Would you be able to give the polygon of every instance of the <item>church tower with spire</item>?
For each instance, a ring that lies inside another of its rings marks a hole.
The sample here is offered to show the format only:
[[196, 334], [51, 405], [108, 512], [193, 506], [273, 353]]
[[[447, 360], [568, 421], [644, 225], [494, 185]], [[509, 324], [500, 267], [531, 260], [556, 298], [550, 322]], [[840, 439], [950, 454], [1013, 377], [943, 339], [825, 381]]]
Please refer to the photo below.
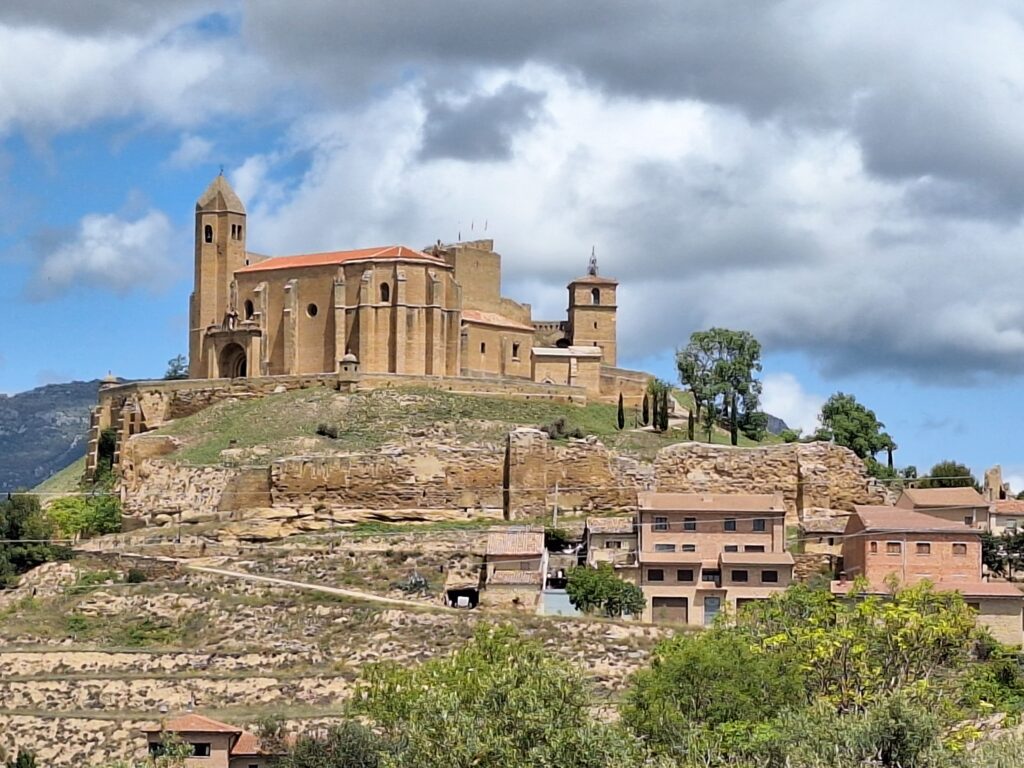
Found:
[[598, 347], [602, 349], [602, 364], [614, 367], [617, 363], [616, 324], [616, 292], [619, 281], [599, 275], [596, 256], [592, 251], [586, 275], [570, 282], [568, 286], [569, 297], [568, 316], [568, 337], [572, 346]]
[[229, 313], [237, 310], [232, 305], [232, 284], [235, 272], [246, 265], [246, 214], [244, 205], [221, 171], [198, 200], [195, 209], [195, 264], [194, 291], [190, 297], [189, 378], [206, 378], [212, 375], [213, 367], [203, 344], [208, 327], [225, 323]]

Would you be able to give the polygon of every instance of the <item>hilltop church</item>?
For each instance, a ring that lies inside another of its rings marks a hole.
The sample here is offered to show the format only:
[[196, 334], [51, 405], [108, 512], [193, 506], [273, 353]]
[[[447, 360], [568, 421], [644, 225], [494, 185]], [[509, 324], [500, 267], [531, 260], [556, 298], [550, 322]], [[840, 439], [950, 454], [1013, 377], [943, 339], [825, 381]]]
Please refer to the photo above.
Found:
[[433, 245], [422, 250], [396, 245], [309, 254], [268, 257], [247, 251], [245, 206], [222, 174], [216, 177], [195, 205], [195, 282], [190, 304], [189, 375], [196, 380], [337, 372], [343, 361], [357, 362], [360, 373], [452, 377], [504, 377], [583, 387], [589, 394], [600, 395], [604, 374], [606, 395], [614, 386], [616, 358], [616, 280], [599, 275], [593, 256], [586, 275], [569, 282], [567, 319], [555, 321], [534, 321], [530, 306], [501, 296], [501, 258], [489, 240]]

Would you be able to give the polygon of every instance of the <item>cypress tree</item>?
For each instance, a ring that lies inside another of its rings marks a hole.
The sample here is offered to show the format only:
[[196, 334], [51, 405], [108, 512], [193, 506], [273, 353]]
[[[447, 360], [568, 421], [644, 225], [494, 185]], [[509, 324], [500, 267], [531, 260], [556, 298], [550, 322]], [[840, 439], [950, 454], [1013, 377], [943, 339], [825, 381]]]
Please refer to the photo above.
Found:
[[618, 430], [624, 429], [625, 423], [624, 402], [622, 393], [620, 392], [618, 400], [617, 421]]
[[650, 421], [650, 408], [649, 397], [647, 393], [645, 393], [643, 398], [642, 405], [641, 421], [643, 426], [647, 426]]

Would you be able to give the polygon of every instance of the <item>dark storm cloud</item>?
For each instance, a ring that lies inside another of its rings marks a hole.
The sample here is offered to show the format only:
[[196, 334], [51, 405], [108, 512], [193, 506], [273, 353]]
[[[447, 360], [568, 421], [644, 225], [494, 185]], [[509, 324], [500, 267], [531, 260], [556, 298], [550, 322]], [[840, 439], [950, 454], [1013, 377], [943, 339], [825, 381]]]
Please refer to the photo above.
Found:
[[423, 130], [423, 141], [419, 155], [424, 160], [445, 158], [472, 161], [508, 160], [512, 153], [512, 143], [517, 133], [533, 126], [540, 113], [544, 94], [513, 84], [507, 84], [494, 94], [476, 96], [461, 104], [455, 105], [436, 101], [430, 105]]
[[218, 10], [229, 9], [235, 5], [228, 0], [119, 0], [4, 0], [0, 5], [0, 24], [50, 27], [72, 33], [88, 34], [166, 28], [189, 18]]

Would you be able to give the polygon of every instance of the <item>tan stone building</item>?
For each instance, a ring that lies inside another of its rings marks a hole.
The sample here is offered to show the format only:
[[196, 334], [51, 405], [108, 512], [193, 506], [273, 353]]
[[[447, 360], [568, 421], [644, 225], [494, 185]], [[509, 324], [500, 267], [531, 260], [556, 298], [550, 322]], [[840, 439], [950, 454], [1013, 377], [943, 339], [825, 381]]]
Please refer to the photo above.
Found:
[[189, 378], [227, 378], [328, 373], [337, 371], [344, 356], [354, 356], [362, 373], [449, 377], [504, 377], [583, 387], [592, 395], [601, 394], [603, 367], [607, 390], [626, 372], [612, 371], [617, 361], [616, 322], [616, 280], [599, 275], [593, 256], [586, 275], [569, 283], [566, 321], [533, 321], [531, 307], [501, 295], [501, 259], [490, 240], [434, 245], [423, 250], [395, 245], [311, 254], [268, 257], [247, 251], [246, 207], [222, 175], [215, 178], [196, 204], [194, 289], [190, 304]]
[[594, 569], [604, 562], [610, 564], [621, 578], [634, 583], [638, 583], [638, 535], [634, 516], [622, 516], [606, 517], [590, 517], [586, 519], [583, 537], [586, 555], [586, 564]]
[[832, 583], [833, 594], [849, 594], [853, 588], [853, 581], [860, 577], [866, 579], [870, 594], [888, 594], [887, 580], [894, 578], [901, 584], [913, 585], [927, 579], [940, 591], [958, 591], [978, 613], [978, 621], [988, 627], [999, 642], [1018, 645], [1024, 641], [1024, 594], [1011, 583], [983, 581], [981, 542], [981, 530], [963, 521], [949, 520], [932, 514], [907, 509], [882, 506], [857, 506], [848, 521], [843, 540], [843, 578]]
[[488, 533], [485, 555], [485, 595], [480, 599], [488, 605], [510, 605], [530, 609], [536, 608], [544, 584], [547, 567], [547, 553], [544, 541], [544, 531], [540, 529], [513, 527], [493, 530]]
[[644, 620], [710, 625], [723, 610], [734, 610], [748, 601], [767, 598], [791, 585], [794, 560], [785, 545], [785, 505], [782, 495], [706, 494], [645, 492], [639, 494], [638, 530], [639, 534], [638, 555], [641, 587], [647, 600]]
[[256, 736], [240, 728], [199, 715], [190, 713], [149, 729], [145, 731], [150, 754], [154, 756], [161, 754], [165, 740], [170, 737], [191, 746], [192, 755], [184, 760], [184, 768], [268, 768], [274, 763], [275, 753], [262, 747]]

